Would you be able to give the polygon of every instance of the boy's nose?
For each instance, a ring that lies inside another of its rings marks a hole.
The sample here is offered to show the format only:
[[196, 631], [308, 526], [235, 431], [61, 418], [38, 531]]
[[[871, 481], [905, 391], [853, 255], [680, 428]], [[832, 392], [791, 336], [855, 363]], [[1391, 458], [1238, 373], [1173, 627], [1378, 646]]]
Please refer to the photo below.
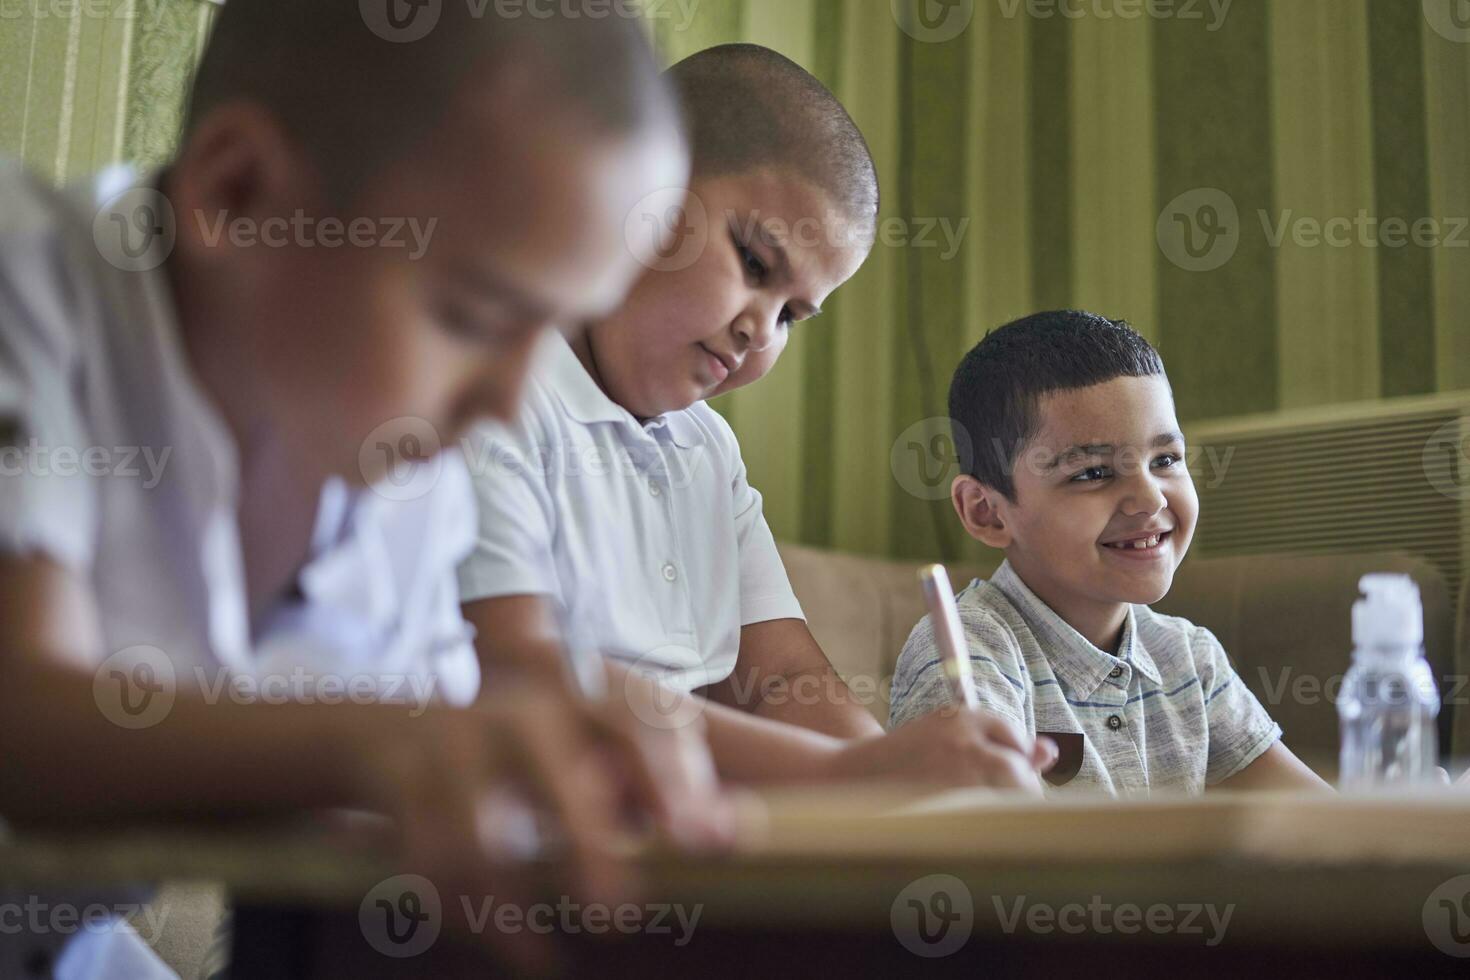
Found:
[[759, 310], [752, 310], [741, 315], [736, 322], [736, 332], [743, 340], [748, 349], [757, 352], [763, 351], [774, 343], [777, 329], [777, 314]]
[[1160, 484], [1151, 473], [1143, 472], [1136, 476], [1128, 494], [1122, 501], [1120, 509], [1129, 514], [1154, 514], [1166, 508], [1168, 502]]

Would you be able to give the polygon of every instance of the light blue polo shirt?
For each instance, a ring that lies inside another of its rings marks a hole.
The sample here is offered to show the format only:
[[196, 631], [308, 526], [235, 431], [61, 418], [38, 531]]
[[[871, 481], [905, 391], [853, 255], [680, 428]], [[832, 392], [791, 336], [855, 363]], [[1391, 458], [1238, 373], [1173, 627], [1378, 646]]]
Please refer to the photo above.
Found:
[[[1281, 731], [1234, 671], [1221, 644], [1210, 631], [1180, 618], [1161, 615], [1144, 605], [1129, 605], [1117, 655], [1098, 649], [1062, 619], [1027, 587], [1006, 562], [988, 582], [976, 581], [958, 597], [978, 698], [984, 709], [1006, 716], [1029, 733], [1081, 735], [1080, 769], [1058, 789], [1128, 795], [1163, 790], [1199, 793], [1241, 771], [1281, 737]], [[890, 725], [895, 727], [947, 704], [949, 697], [929, 617], [915, 626], [899, 659], [892, 690]]]

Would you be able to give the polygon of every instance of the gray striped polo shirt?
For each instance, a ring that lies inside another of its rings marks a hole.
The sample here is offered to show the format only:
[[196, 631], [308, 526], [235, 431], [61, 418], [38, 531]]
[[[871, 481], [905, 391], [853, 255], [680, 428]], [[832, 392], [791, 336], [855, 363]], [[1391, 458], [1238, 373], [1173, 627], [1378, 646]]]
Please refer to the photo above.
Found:
[[[1060, 788], [1128, 795], [1164, 790], [1198, 793], [1244, 769], [1281, 736], [1281, 730], [1232, 669], [1222, 645], [1209, 630], [1136, 604], [1129, 606], [1117, 655], [1097, 648], [1053, 612], [1004, 562], [989, 582], [975, 581], [957, 597], [979, 700], [985, 709], [1009, 718], [1030, 733], [1062, 734], [1058, 779], [1075, 772]], [[950, 701], [930, 620], [927, 616], [912, 631], [900, 657], [892, 687], [889, 727], [897, 727]]]

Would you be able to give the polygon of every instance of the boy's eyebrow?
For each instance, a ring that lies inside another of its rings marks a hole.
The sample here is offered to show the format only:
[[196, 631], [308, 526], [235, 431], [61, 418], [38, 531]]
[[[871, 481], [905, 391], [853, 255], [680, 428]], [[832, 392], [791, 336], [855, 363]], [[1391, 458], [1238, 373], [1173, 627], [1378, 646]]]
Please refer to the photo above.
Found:
[[[763, 234], [767, 247], [771, 249], [775, 259], [775, 264], [777, 271], [781, 277], [789, 281], [791, 274], [789, 256], [784, 246], [771, 236]], [[787, 304], [791, 309], [795, 319], [800, 320], [810, 319], [822, 315], [823, 310], [815, 305], [804, 300], [792, 299]]]
[[1065, 460], [1080, 457], [1110, 455], [1115, 449], [1114, 444], [1102, 444], [1073, 445], [1060, 452], [1042, 468], [1047, 471], [1053, 470], [1059, 467]]
[[455, 267], [453, 277], [479, 295], [481, 299], [495, 304], [512, 308], [523, 318], [538, 320], [549, 319], [554, 311], [551, 304], [513, 284], [489, 267], [467, 263]]
[[[1113, 444], [1095, 443], [1071, 446], [1059, 453], [1045, 465], [1044, 470], [1049, 471], [1055, 469], [1068, 459], [1091, 456], [1105, 456], [1114, 453], [1116, 448]], [[1182, 432], [1175, 430], [1157, 435], [1151, 442], [1151, 448], [1159, 448], [1169, 445], [1186, 443]]]

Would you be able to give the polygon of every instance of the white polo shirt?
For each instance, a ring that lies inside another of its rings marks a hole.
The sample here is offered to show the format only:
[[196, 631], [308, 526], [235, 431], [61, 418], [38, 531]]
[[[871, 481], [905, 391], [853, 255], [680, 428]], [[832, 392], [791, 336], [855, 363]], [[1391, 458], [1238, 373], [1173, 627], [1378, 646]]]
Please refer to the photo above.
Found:
[[748, 484], [735, 435], [722, 417], [703, 403], [641, 423], [601, 391], [561, 335], [552, 335], [537, 353], [520, 418], [514, 426], [486, 424], [464, 440], [463, 451], [472, 475], [480, 515], [476, 547], [458, 571], [463, 600], [537, 593], [556, 601], [577, 641], [602, 650], [606, 655], [659, 671], [670, 685], [689, 690], [727, 678], [736, 667], [742, 626], [781, 618], [804, 618], [762, 512], [761, 495]]
[[[308, 563], [300, 575], [297, 597], [276, 607], [252, 643], [237, 518], [238, 464], [231, 435], [187, 365], [163, 271], [118, 268], [93, 236], [102, 205], [140, 180], [127, 170], [112, 170], [86, 186], [59, 193], [0, 160], [0, 553], [46, 556], [90, 583], [95, 596], [105, 655], [143, 646], [162, 652], [178, 689], [202, 688], [238, 700], [240, 688], [220, 688], [221, 678], [254, 680], [243, 696], [259, 699], [431, 698], [467, 703], [478, 690], [478, 669], [468, 628], [460, 615], [455, 568], [474, 537], [474, 502], [463, 463], [454, 452], [431, 462], [439, 477], [415, 498], [326, 484]], [[0, 971], [25, 943], [50, 939], [0, 936]], [[117, 948], [138, 940], [121, 931], [105, 937]], [[112, 963], [71, 950], [65, 962]], [[117, 969], [133, 977], [146, 975], [133, 965]]]

